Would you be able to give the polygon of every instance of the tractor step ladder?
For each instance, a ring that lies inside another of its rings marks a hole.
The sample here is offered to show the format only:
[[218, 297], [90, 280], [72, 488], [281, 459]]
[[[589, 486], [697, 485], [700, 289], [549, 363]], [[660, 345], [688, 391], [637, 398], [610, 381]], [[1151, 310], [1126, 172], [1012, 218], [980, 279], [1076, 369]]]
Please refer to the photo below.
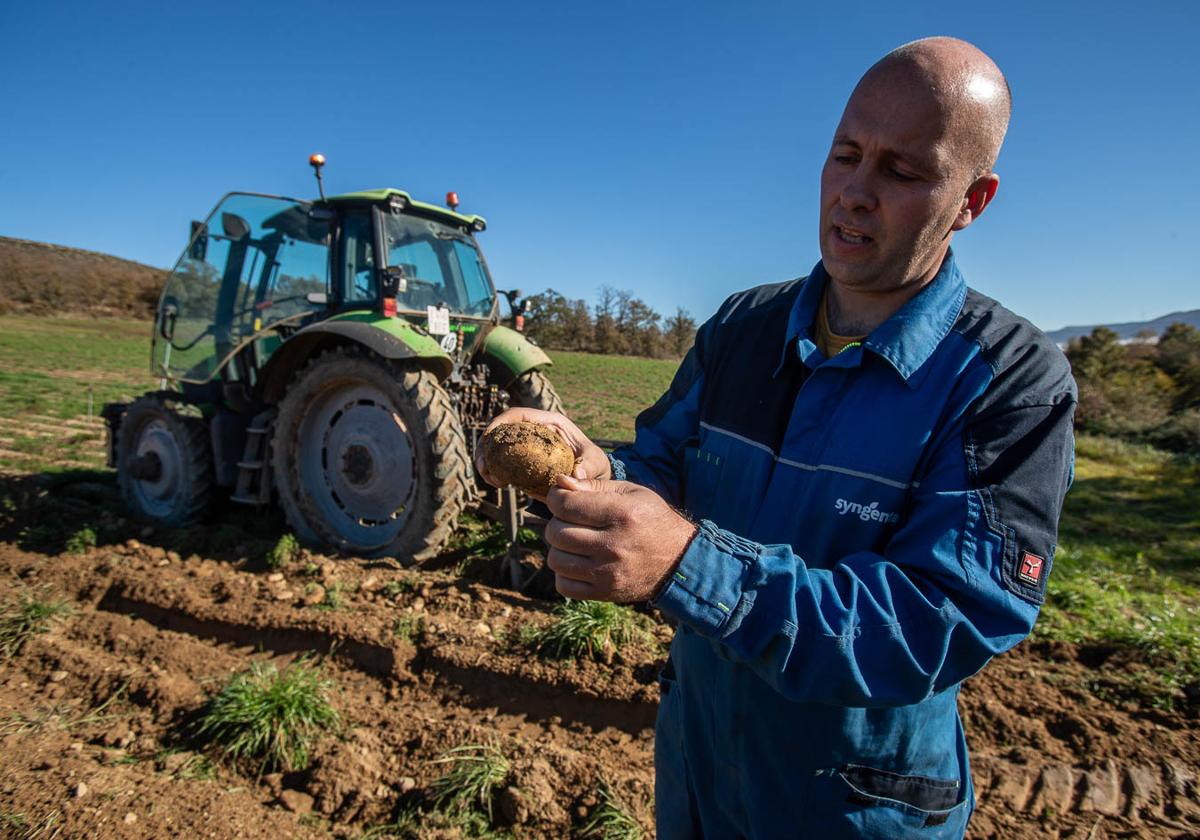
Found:
[[238, 476], [235, 490], [230, 498], [235, 502], [257, 506], [269, 505], [271, 492], [271, 482], [268, 467], [268, 454], [270, 435], [274, 418], [277, 412], [273, 408], [254, 416], [246, 430], [246, 440], [242, 459], [238, 463]]

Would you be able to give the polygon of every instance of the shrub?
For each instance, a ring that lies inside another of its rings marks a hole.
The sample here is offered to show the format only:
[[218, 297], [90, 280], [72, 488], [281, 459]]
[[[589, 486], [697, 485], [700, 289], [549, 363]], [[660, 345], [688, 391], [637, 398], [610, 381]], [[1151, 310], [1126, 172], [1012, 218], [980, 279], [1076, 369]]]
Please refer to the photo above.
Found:
[[341, 718], [328, 699], [334, 684], [322, 676], [319, 670], [302, 658], [280, 672], [271, 663], [254, 663], [248, 671], [234, 675], [224, 689], [206, 705], [197, 724], [196, 734], [199, 739], [217, 744], [235, 761], [246, 760], [257, 761], [260, 773], [268, 769], [294, 770], [307, 767], [311, 746], [323, 732], [339, 727]]

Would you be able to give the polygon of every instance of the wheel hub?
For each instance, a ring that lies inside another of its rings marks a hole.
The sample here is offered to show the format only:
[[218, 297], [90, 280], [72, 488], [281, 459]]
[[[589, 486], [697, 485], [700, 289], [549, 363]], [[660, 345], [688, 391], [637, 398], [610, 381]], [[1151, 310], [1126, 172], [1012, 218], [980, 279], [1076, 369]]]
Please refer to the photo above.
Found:
[[374, 461], [368, 448], [362, 445], [355, 444], [348, 447], [342, 457], [342, 470], [345, 480], [350, 484], [356, 487], [361, 487], [369, 483], [374, 473]]
[[413, 445], [408, 429], [387, 394], [366, 382], [333, 386], [317, 398], [299, 426], [296, 444], [300, 477], [309, 498], [318, 511], [324, 527], [336, 541], [364, 549], [390, 543], [406, 523], [416, 487]]
[[165, 518], [172, 513], [182, 489], [184, 454], [176, 437], [163, 419], [156, 419], [145, 424], [137, 438], [136, 454], [131, 466], [131, 473], [135, 480], [133, 488], [144, 511], [154, 517]]

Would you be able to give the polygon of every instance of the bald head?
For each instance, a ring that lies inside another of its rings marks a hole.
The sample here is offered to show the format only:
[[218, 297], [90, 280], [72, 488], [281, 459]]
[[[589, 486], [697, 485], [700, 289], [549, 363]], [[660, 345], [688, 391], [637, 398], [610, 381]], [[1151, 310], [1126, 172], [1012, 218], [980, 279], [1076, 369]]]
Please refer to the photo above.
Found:
[[890, 52], [869, 69], [858, 84], [852, 97], [869, 88], [873, 90], [879, 85], [892, 89], [901, 86], [911, 91], [922, 91], [934, 100], [943, 119], [948, 141], [956, 161], [970, 181], [992, 171], [1007, 129], [1011, 112], [1011, 94], [1007, 81], [997, 65], [986, 54], [968, 42], [948, 37], [931, 37], [908, 43]]

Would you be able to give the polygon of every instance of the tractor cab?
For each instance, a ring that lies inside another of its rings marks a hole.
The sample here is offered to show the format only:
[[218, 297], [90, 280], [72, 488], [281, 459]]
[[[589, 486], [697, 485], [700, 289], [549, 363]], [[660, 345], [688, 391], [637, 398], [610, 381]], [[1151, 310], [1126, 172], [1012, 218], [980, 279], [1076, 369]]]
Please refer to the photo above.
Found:
[[243, 193], [229, 193], [204, 222], [194, 222], [191, 242], [169, 278], [160, 303], [153, 352], [153, 369], [160, 378], [188, 386], [205, 386], [219, 376], [223, 382], [257, 390], [261, 370], [282, 341], [314, 321], [367, 315], [402, 319], [435, 338], [448, 357], [471, 348], [482, 327], [499, 319], [496, 293], [473, 233], [485, 229], [484, 219], [413, 201], [405, 192], [391, 189], [352, 193], [315, 202]]

